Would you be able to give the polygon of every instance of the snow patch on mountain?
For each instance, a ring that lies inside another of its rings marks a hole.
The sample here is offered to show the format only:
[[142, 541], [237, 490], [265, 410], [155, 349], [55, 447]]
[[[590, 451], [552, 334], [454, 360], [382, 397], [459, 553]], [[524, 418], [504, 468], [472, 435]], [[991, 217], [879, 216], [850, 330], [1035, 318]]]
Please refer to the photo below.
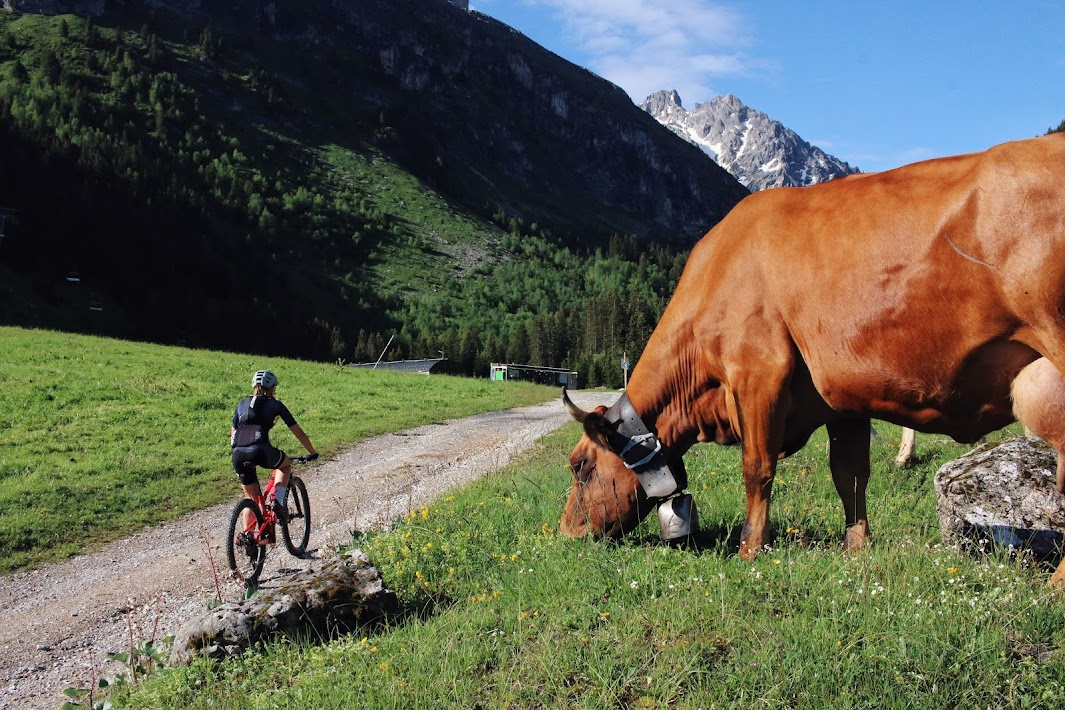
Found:
[[662, 90], [650, 95], [641, 105], [644, 110], [676, 134], [698, 147], [752, 191], [781, 186], [806, 186], [861, 171], [803, 140], [794, 132], [766, 115], [747, 106], [734, 95], [719, 96], [708, 102], [698, 104], [690, 111], [684, 109], [678, 92]]

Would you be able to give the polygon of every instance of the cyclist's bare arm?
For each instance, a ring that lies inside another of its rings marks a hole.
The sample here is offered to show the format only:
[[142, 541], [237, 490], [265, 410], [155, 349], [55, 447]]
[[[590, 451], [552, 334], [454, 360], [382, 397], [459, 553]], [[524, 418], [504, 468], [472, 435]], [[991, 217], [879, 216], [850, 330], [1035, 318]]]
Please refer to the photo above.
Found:
[[308, 453], [310, 455], [314, 456], [316, 452], [309, 438], [302, 429], [298, 423], [297, 423], [289, 427], [290, 430]]

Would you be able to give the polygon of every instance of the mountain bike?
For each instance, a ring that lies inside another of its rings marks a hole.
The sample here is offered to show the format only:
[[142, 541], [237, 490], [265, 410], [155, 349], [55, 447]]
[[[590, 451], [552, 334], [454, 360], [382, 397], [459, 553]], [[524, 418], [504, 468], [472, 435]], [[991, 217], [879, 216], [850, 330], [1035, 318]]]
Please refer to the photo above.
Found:
[[[273, 509], [275, 481], [272, 475], [256, 500], [245, 498], [236, 504], [231, 515], [226, 542], [226, 552], [229, 565], [235, 576], [250, 587], [255, 585], [265, 563], [267, 545], [276, 544], [276, 528], [280, 527], [282, 540], [291, 555], [302, 558], [306, 552], [311, 524], [310, 504], [306, 486], [298, 476], [292, 475], [289, 480], [285, 507], [288, 514], [288, 522], [280, 522]], [[307, 455], [291, 459], [295, 463], [306, 463], [309, 459]]]

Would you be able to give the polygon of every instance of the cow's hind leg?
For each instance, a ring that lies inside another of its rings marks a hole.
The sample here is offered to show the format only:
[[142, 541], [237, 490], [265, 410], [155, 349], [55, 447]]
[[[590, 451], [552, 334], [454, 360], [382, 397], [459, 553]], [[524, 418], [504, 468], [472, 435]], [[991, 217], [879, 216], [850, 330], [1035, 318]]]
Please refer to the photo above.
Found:
[[850, 552], [864, 549], [870, 536], [866, 503], [866, 490], [870, 473], [870, 419], [859, 419], [831, 423], [827, 426], [829, 437], [829, 460], [833, 481], [845, 509], [846, 530], [844, 541], [844, 550]]
[[1015, 417], [1024, 425], [1026, 434], [1038, 436], [1054, 447], [1058, 457], [1056, 484], [1059, 493], [1065, 493], [1065, 376], [1045, 358], [1040, 358], [1023, 368], [1013, 381], [1011, 387], [1012, 406]]

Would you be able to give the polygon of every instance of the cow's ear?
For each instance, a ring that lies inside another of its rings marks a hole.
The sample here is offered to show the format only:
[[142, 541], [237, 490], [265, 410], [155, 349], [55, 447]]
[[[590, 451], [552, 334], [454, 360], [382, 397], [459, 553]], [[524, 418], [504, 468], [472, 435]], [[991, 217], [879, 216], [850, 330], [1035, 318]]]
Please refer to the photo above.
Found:
[[584, 428], [586, 433], [593, 443], [602, 448], [612, 450], [611, 439], [617, 436], [615, 425], [610, 422], [603, 414], [606, 411], [604, 407], [599, 407], [594, 411], [588, 413], [584, 421]]

